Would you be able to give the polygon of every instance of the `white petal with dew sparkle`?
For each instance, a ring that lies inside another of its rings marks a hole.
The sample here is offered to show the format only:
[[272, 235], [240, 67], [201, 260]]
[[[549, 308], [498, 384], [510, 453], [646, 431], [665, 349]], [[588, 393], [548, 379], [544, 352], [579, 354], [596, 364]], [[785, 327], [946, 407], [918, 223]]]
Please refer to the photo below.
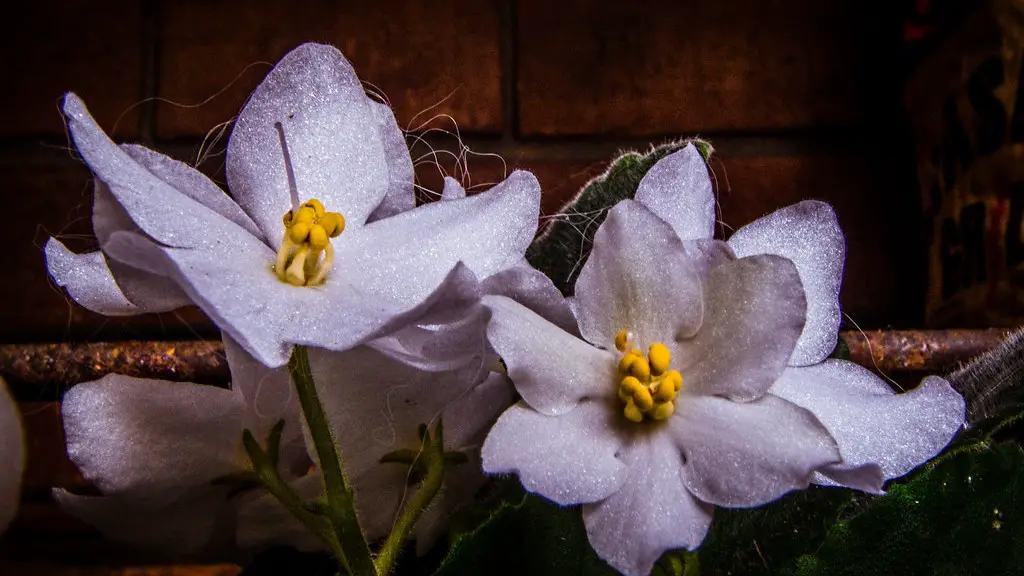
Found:
[[682, 242], [668, 225], [641, 204], [626, 199], [612, 208], [594, 236], [593, 248], [575, 284], [574, 311], [584, 338], [596, 345], [613, 351], [615, 335], [623, 329], [636, 333], [637, 345], [645, 350], [651, 343], [672, 340], [678, 333], [691, 334], [700, 326], [702, 315], [702, 300], [700, 280], [692, 264], [685, 256]]
[[262, 239], [262, 234], [250, 218], [232, 198], [205, 175], [191, 166], [140, 145], [124, 144], [120, 147], [139, 164], [186, 196], [193, 199], [235, 223], [256, 237]]
[[177, 497], [182, 488], [204, 485], [221, 476], [239, 470], [242, 462], [242, 404], [240, 395], [231, 391], [203, 385], [143, 379], [111, 374], [99, 380], [76, 385], [64, 395], [62, 413], [70, 459], [78, 466], [84, 477], [108, 495], [145, 496], [155, 501], [169, 501]]
[[603, 501], [583, 506], [583, 515], [590, 543], [601, 558], [628, 576], [645, 576], [650, 573], [653, 565], [665, 551], [678, 548], [695, 549], [703, 540], [711, 522], [713, 507], [694, 498], [685, 487], [685, 471], [679, 449], [663, 434], [637, 434], [621, 455], [628, 467], [628, 476], [618, 491]]
[[692, 143], [684, 148], [667, 156], [656, 163], [641, 180], [634, 199], [643, 204], [671, 226], [681, 240], [709, 238], [713, 237], [716, 220], [715, 200], [707, 163]]
[[11, 396], [5, 382], [0, 377], [0, 462], [4, 462], [0, 470], [0, 533], [1, 535], [15, 515], [21, 498], [21, 483], [25, 465], [25, 445], [20, 413], [17, 404]]
[[203, 486], [192, 489], [166, 501], [154, 502], [145, 499], [120, 496], [92, 496], [76, 495], [61, 489], [53, 489], [53, 496], [63, 511], [99, 529], [106, 538], [146, 549], [178, 555], [193, 555], [210, 550], [223, 554], [225, 548], [233, 544], [229, 534], [217, 534], [216, 529], [218, 523], [225, 522], [230, 511], [228, 488]]
[[456, 200], [466, 197], [466, 192], [459, 181], [446, 175], [443, 180], [443, 186], [441, 198], [443, 200]]
[[510, 298], [532, 310], [571, 335], [579, 335], [577, 324], [567, 300], [548, 277], [524, 261], [518, 264], [491, 276], [482, 281], [482, 289], [485, 294], [503, 296]]
[[790, 359], [790, 364], [800, 366], [818, 363], [825, 359], [835, 348], [841, 317], [839, 299], [845, 256], [845, 240], [834, 212], [828, 204], [818, 201], [805, 201], [781, 209], [739, 229], [728, 241], [738, 257], [760, 254], [775, 254], [790, 259], [796, 266], [807, 300], [807, 319], [802, 334]]
[[679, 357], [675, 366], [683, 374], [685, 391], [701, 395], [722, 395], [745, 401], [761, 397], [784, 369], [803, 327], [805, 302], [798, 275], [791, 261], [777, 256], [762, 255], [732, 261], [714, 268], [704, 282], [705, 314], [701, 328], [693, 338], [678, 343]]
[[[290, 546], [302, 552], [324, 551], [325, 547], [322, 542], [292, 515], [275, 497], [262, 490], [249, 495], [243, 496], [238, 506], [238, 515], [236, 537], [238, 547], [244, 550], [259, 551], [279, 546]], [[318, 470], [289, 483], [303, 501], [311, 501], [324, 495], [323, 480]]]
[[684, 240], [684, 247], [686, 255], [694, 264], [700, 278], [705, 279], [714, 268], [727, 263], [737, 258], [730, 246], [725, 242], [711, 239]]
[[414, 185], [415, 178], [414, 169], [404, 134], [396, 122], [393, 111], [385, 104], [369, 99], [369, 105], [377, 120], [377, 127], [383, 146], [388, 172], [388, 187], [386, 196], [370, 216], [369, 221], [383, 219], [414, 208], [416, 204]]
[[500, 417], [488, 435], [482, 450], [483, 469], [489, 473], [516, 473], [524, 487], [562, 505], [568, 505], [593, 502], [609, 497], [622, 487], [628, 472], [626, 464], [617, 457], [623, 442], [624, 434], [620, 427], [631, 425], [604, 399], [579, 402], [572, 410], [558, 416], [548, 416], [537, 412], [522, 402], [511, 407]]
[[516, 171], [506, 180], [490, 190], [464, 199], [431, 203], [368, 225], [347, 239], [342, 235], [336, 245], [335, 274], [357, 274], [361, 287], [368, 292], [381, 294], [397, 300], [420, 300], [434, 289], [453, 266], [461, 261], [479, 278], [484, 278], [519, 262], [533, 238], [539, 211], [540, 188], [536, 178], [528, 172]]
[[76, 254], [67, 249], [61, 242], [54, 238], [50, 238], [44, 249], [48, 271], [58, 285], [66, 289], [71, 298], [84, 307], [92, 311], [110, 316], [134, 315], [143, 312], [125, 298], [106, 263], [104, 255], [99, 251], [82, 254]]
[[144, 233], [165, 246], [214, 249], [218, 243], [230, 243], [242, 245], [263, 244], [260, 240], [233, 221], [184, 194], [142, 166], [126, 152], [111, 141], [95, 122], [80, 99], [72, 93], [65, 96], [64, 109], [70, 133], [78, 151], [97, 178], [106, 184], [111, 194], [127, 215]]
[[965, 415], [964, 399], [944, 379], [934, 376], [926, 378], [918, 388], [896, 395], [883, 380], [867, 369], [848, 361], [828, 360], [816, 366], [787, 369], [771, 389], [771, 393], [786, 399], [814, 413], [838, 441], [845, 468], [872, 463], [880, 465], [887, 479], [901, 476], [939, 453], [963, 426]]
[[669, 430], [685, 459], [687, 489], [703, 501], [726, 507], [747, 507], [758, 506], [774, 500], [792, 490], [807, 488], [815, 469], [840, 461], [839, 448], [823, 425], [808, 411], [783, 399], [769, 395], [751, 402], [741, 403], [718, 397], [684, 397], [678, 399], [675, 415], [669, 420]]
[[582, 399], [590, 397], [614, 397], [618, 385], [617, 358], [610, 352], [599, 349], [557, 327], [525, 307], [507, 298], [499, 296], [484, 296], [483, 302], [493, 313], [487, 331], [488, 340], [507, 366], [509, 375], [523, 399], [535, 409], [544, 414], [559, 414], [569, 411]]
[[229, 140], [227, 152], [227, 180], [233, 195], [261, 230], [269, 243], [276, 247], [283, 236], [282, 215], [292, 207], [286, 170], [285, 158], [275, 123], [282, 123], [301, 201], [317, 197], [327, 210], [342, 213], [349, 231], [359, 228], [386, 196], [389, 186], [389, 171], [378, 125], [378, 119], [351, 65], [335, 47], [304, 43], [284, 56], [254, 91], [236, 121]]

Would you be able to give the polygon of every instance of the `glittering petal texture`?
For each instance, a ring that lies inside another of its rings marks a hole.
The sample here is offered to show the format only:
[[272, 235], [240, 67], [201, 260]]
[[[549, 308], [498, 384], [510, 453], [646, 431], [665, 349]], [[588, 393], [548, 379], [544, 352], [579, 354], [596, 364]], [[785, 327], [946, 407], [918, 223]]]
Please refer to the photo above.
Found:
[[725, 398], [706, 396], [684, 397], [678, 401], [675, 414], [669, 421], [669, 430], [685, 460], [685, 482], [688, 489], [702, 501], [727, 507], [753, 507], [775, 500], [791, 490], [807, 488], [815, 469], [841, 461], [838, 446], [826, 429], [809, 411], [778, 397], [767, 395], [760, 399], [745, 403], [734, 402]]
[[700, 278], [705, 279], [712, 269], [736, 259], [737, 257], [727, 242], [711, 239], [684, 240], [684, 247], [686, 255], [693, 263]]
[[283, 125], [301, 201], [317, 197], [328, 210], [342, 213], [348, 230], [359, 228], [386, 196], [389, 186], [389, 173], [384, 149], [378, 129], [378, 118], [351, 65], [335, 47], [304, 43], [284, 56], [254, 91], [236, 121], [227, 149], [227, 179], [231, 193], [263, 232], [266, 239], [276, 247], [283, 234], [282, 216], [291, 206], [285, 160], [275, 122]]
[[584, 338], [595, 345], [614, 351], [614, 338], [621, 329], [635, 332], [637, 346], [643, 349], [653, 343], [671, 339], [677, 334], [692, 335], [700, 325], [703, 307], [700, 281], [692, 264], [684, 255], [683, 244], [669, 226], [641, 204], [628, 200], [619, 203], [609, 211], [607, 217], [595, 234], [592, 250], [576, 282], [573, 302], [575, 315]]
[[491, 276], [482, 281], [482, 289], [485, 294], [508, 297], [532, 310], [561, 329], [575, 336], [579, 335], [577, 324], [567, 301], [551, 280], [545, 275], [523, 261], [518, 264]]
[[388, 184], [387, 193], [380, 205], [375, 209], [368, 220], [373, 221], [385, 218], [413, 209], [416, 203], [414, 187], [415, 176], [412, 162], [406, 142], [404, 134], [396, 122], [393, 111], [386, 105], [368, 98], [368, 103], [377, 121], [377, 127], [383, 146], [388, 173]]
[[695, 146], [690, 144], [684, 148], [667, 156], [658, 162], [649, 170], [640, 183], [634, 198], [671, 226], [681, 240], [712, 238], [714, 233], [715, 217], [715, 200], [707, 164]]
[[751, 400], [763, 396], [784, 369], [803, 327], [806, 304], [796, 268], [789, 260], [777, 256], [763, 255], [739, 259], [713, 268], [704, 284], [705, 308], [703, 325], [693, 338], [678, 342], [679, 358], [677, 366], [684, 378], [684, 388], [694, 394], [707, 395], [724, 395], [736, 400]]
[[915, 389], [899, 394], [894, 393], [885, 382], [867, 369], [848, 361], [828, 360], [818, 365], [787, 369], [771, 389], [771, 393], [805, 408], [816, 415], [838, 442], [843, 459], [843, 468], [850, 468], [872, 463], [880, 466], [886, 478], [901, 476], [939, 453], [951, 440], [964, 423], [965, 413], [964, 399], [944, 379], [931, 376]]
[[243, 246], [262, 245], [259, 239], [231, 220], [182, 193], [135, 161], [130, 155], [111, 141], [95, 122], [80, 99], [72, 93], [65, 96], [64, 109], [70, 133], [78, 151], [98, 179], [104, 182], [113, 197], [132, 221], [151, 238], [166, 246], [215, 249], [218, 244], [229, 243]]
[[449, 322], [438, 324], [423, 322], [403, 328], [390, 335], [370, 341], [368, 345], [393, 358], [420, 369], [434, 372], [459, 369], [472, 364], [478, 366], [480, 374], [484, 374], [496, 357], [486, 342], [486, 327], [490, 317], [490, 311], [478, 303], [464, 309], [461, 317]]
[[728, 241], [738, 257], [760, 254], [775, 254], [789, 259], [795, 264], [807, 298], [807, 320], [802, 334], [790, 359], [790, 365], [803, 366], [822, 362], [836, 346], [841, 317], [839, 299], [845, 256], [845, 239], [833, 210], [828, 204], [818, 201], [805, 201], [781, 209], [739, 229]]
[[182, 193], [242, 227], [256, 238], [263, 239], [260, 231], [240, 206], [206, 176], [191, 166], [139, 145], [125, 144], [120, 147], [133, 159], [156, 176]]
[[231, 387], [240, 393], [244, 403], [243, 427], [251, 431], [257, 440], [264, 441], [273, 427], [280, 421], [284, 421], [279, 455], [281, 471], [288, 479], [305, 474], [311, 463], [306, 449], [301, 410], [286, 366], [272, 369], [265, 366], [251, 356], [229, 336], [225, 335], [223, 339], [226, 358], [231, 372]]
[[166, 502], [177, 498], [185, 488], [206, 484], [214, 479], [239, 469], [243, 456], [241, 441], [243, 407], [240, 395], [232, 391], [201, 385], [134, 378], [112, 374], [99, 380], [77, 385], [67, 392], [62, 403], [62, 412], [69, 456], [85, 477], [107, 495], [150, 498], [154, 501]]
[[206, 550], [230, 545], [230, 541], [213, 542], [217, 525], [225, 520], [230, 510], [227, 497], [227, 488], [202, 487], [183, 493], [167, 503], [154, 503], [147, 500], [126, 497], [90, 496], [76, 495], [60, 489], [53, 490], [53, 497], [64, 511], [101, 531], [106, 538], [145, 549], [161, 551], [177, 555], [196, 555]]
[[355, 479], [378, 465], [381, 457], [394, 450], [418, 447], [417, 426], [422, 423], [433, 426], [447, 405], [469, 391], [474, 384], [475, 370], [434, 373], [422, 371], [395, 360], [365, 345], [340, 353], [310, 348], [309, 359], [319, 396], [339, 447], [347, 473]]
[[645, 576], [650, 573], [653, 565], [665, 550], [684, 548], [693, 550], [702, 542], [711, 523], [713, 507], [695, 499], [685, 487], [685, 471], [679, 450], [669, 438], [658, 434], [636, 436], [631, 444], [623, 450], [622, 457], [628, 467], [628, 474], [620, 490], [605, 500], [584, 506], [583, 513], [589, 539], [596, 552], [612, 566], [628, 576]]
[[511, 407], [500, 417], [488, 435], [482, 449], [483, 469], [489, 473], [516, 473], [524, 487], [562, 505], [596, 502], [612, 495], [622, 487], [628, 475], [628, 466], [616, 456], [623, 445], [622, 425], [628, 425], [605, 399], [580, 402], [570, 411], [558, 416], [549, 416], [538, 413], [522, 402]]
[[50, 238], [44, 249], [48, 271], [58, 285], [66, 289], [70, 297], [79, 304], [92, 311], [109, 316], [121, 316], [138, 314], [142, 312], [123, 295], [107, 265], [104, 255], [99, 251], [83, 254], [76, 254], [67, 249], [61, 242], [54, 238]]
[[16, 513], [21, 494], [20, 487], [25, 465], [25, 444], [20, 415], [17, 405], [10, 395], [5, 382], [0, 378], [0, 462], [4, 463], [0, 468], [0, 533], [1, 535]]
[[[239, 503], [237, 515], [237, 527], [235, 538], [240, 549], [256, 552], [278, 546], [290, 546], [302, 552], [309, 552], [325, 550], [323, 544], [285, 508], [272, 496], [264, 492], [245, 498]], [[322, 477], [317, 471], [289, 483], [303, 501], [310, 501], [323, 496], [324, 492]]]
[[454, 200], [464, 198], [466, 197], [466, 192], [462, 185], [455, 179], [446, 175], [443, 180], [443, 185], [441, 199], [444, 200]]
[[369, 292], [382, 294], [396, 300], [420, 300], [435, 288], [456, 262], [462, 262], [480, 278], [485, 278], [519, 262], [534, 236], [539, 210], [540, 188], [536, 179], [530, 172], [516, 171], [503, 182], [490, 190], [464, 199], [432, 203], [368, 225], [347, 239], [342, 235], [336, 244], [337, 258], [335, 268], [338, 274], [358, 273], [360, 284]]
[[590, 397], [605, 398], [613, 395], [617, 385], [617, 358], [610, 352], [596, 348], [564, 331], [525, 307], [507, 298], [499, 296], [484, 296], [483, 302], [493, 313], [487, 329], [488, 340], [507, 366], [509, 376], [525, 401], [536, 410], [549, 416], [568, 412], [582, 399]]

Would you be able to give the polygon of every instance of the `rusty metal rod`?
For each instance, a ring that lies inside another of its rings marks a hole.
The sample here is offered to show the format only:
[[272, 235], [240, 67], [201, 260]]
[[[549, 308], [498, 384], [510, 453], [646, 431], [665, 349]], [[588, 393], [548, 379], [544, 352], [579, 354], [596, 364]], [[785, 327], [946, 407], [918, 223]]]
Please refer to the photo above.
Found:
[[[88, 343], [18, 344], [0, 345], [0, 373], [14, 384], [47, 386], [64, 389], [77, 383], [97, 379], [108, 373], [119, 373], [133, 376], [224, 385], [230, 378], [221, 341], [192, 340], [168, 342], [136, 341]], [[884, 373], [944, 373], [953, 370], [961, 363], [996, 346], [1010, 329], [987, 329], [983, 330], [895, 330], [858, 332], [852, 331], [841, 332], [840, 336], [848, 346], [852, 361]]]

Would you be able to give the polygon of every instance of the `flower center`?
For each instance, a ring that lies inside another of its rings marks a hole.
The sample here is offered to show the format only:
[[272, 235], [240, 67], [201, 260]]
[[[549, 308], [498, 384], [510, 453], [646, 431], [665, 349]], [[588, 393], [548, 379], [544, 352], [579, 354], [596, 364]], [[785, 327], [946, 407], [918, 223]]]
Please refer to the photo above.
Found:
[[621, 379], [618, 388], [618, 397], [625, 404], [623, 412], [627, 419], [639, 423], [646, 419], [665, 420], [674, 413], [674, 400], [682, 387], [683, 381], [682, 375], [677, 370], [670, 370], [671, 353], [663, 343], [657, 342], [651, 344], [646, 358], [641, 350], [633, 347], [633, 334], [623, 329], [616, 335], [615, 346], [623, 354], [617, 368]]
[[339, 236], [345, 227], [345, 221], [341, 214], [334, 212], [326, 212], [321, 202], [316, 199], [310, 199], [295, 209], [287, 211], [282, 218], [285, 228], [284, 236], [277, 254], [275, 271], [279, 279], [295, 286], [315, 286], [321, 283], [333, 264], [334, 252], [330, 239]]

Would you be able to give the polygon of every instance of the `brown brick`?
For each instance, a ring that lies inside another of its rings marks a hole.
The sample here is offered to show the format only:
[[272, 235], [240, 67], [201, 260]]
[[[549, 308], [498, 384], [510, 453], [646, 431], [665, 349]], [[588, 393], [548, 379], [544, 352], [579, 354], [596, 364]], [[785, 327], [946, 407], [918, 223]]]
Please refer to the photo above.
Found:
[[7, 251], [7, 274], [0, 290], [0, 341], [13, 342], [119, 339], [157, 339], [193, 337], [215, 333], [205, 317], [195, 309], [188, 308], [165, 314], [112, 318], [93, 313], [77, 305], [50, 279], [46, 269], [43, 247], [50, 236], [57, 236], [75, 251], [95, 249], [90, 220], [92, 189], [89, 172], [82, 165], [74, 166], [69, 162], [68, 167], [39, 166], [8, 170], [6, 188], [0, 206], [7, 219], [8, 224], [0, 228], [0, 241]]
[[518, 4], [518, 85], [520, 129], [524, 134], [658, 134], [742, 130], [785, 129], [824, 125], [848, 125], [858, 119], [862, 85], [873, 85], [865, 72], [865, 51], [874, 21], [858, 13], [870, 12], [857, 3], [807, 0], [680, 2], [665, 0], [646, 2], [618, 2], [521, 0]]
[[4, 77], [5, 87], [0, 93], [0, 109], [4, 110], [4, 118], [0, 125], [0, 137], [18, 137], [42, 133], [55, 135], [64, 134], [63, 120], [59, 110], [61, 95], [68, 91], [75, 91], [85, 100], [101, 125], [121, 136], [135, 136], [138, 132], [138, 109], [131, 107], [141, 99], [142, 3], [134, 0], [116, 0], [99, 4], [82, 0], [61, 1], [42, 0], [19, 4], [17, 12], [5, 15], [0, 36], [0, 49], [6, 56], [0, 64], [0, 77]]
[[451, 114], [465, 131], [498, 131], [501, 124], [498, 14], [497, 3], [468, 0], [441, 0], [433, 2], [397, 1], [373, 3], [340, 3], [321, 1], [296, 6], [286, 3], [261, 3], [258, 9], [249, 2], [234, 0], [212, 3], [199, 0], [164, 2], [161, 17], [160, 96], [176, 102], [193, 105], [214, 97], [202, 106], [187, 108], [161, 103], [158, 109], [158, 132], [163, 137], [203, 134], [216, 124], [231, 119], [240, 109], [250, 91], [281, 56], [305, 40], [336, 44], [350, 59], [361, 79], [380, 88], [391, 99], [401, 126], [409, 126], [415, 116], [438, 103], [445, 101], [417, 118], [412, 127], [438, 113]]

